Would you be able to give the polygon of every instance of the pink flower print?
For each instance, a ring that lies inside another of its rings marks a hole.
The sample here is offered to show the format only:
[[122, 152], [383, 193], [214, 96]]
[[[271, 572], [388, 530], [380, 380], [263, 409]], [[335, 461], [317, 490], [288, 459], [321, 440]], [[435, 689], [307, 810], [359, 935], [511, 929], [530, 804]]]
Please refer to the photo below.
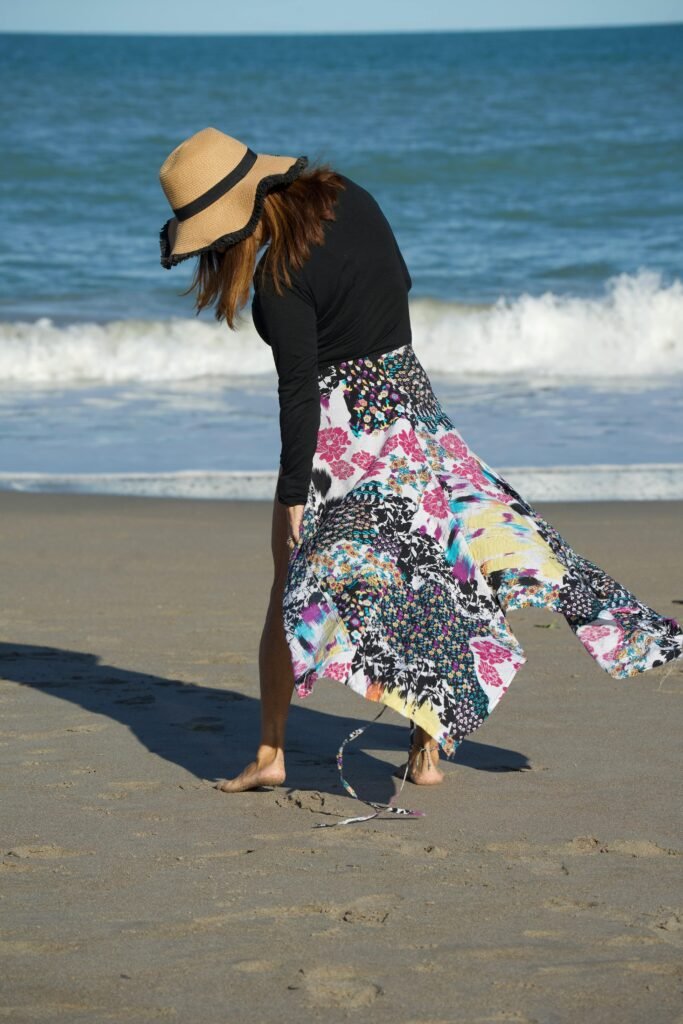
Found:
[[[601, 657], [606, 660], [611, 659], [615, 659], [619, 656], [621, 644], [623, 637], [623, 632], [616, 622], [614, 626], [602, 625], [588, 625], [581, 627], [577, 630], [577, 635], [590, 654], [597, 658]], [[594, 647], [594, 643], [608, 637], [612, 635], [615, 639], [615, 645], [613, 649], [601, 653]]]
[[506, 492], [496, 490], [495, 495], [496, 495], [496, 499], [506, 504], [510, 504], [517, 500], [514, 496], [509, 494]]
[[394, 435], [389, 435], [385, 440], [379, 455], [383, 456], [394, 450], [397, 446], [399, 442], [398, 436]]
[[348, 674], [349, 669], [349, 665], [341, 662], [333, 662], [325, 668], [325, 677], [343, 682], [344, 682]]
[[430, 490], [425, 492], [423, 500], [424, 507], [427, 513], [441, 519], [448, 517], [448, 506], [443, 491], [440, 486], [436, 486]]
[[488, 485], [488, 481], [483, 475], [480, 465], [474, 458], [468, 457], [460, 464], [460, 468], [464, 475], [473, 485], [479, 489], [485, 489]]
[[384, 469], [386, 464], [377, 457], [371, 453], [366, 451], [358, 451], [351, 456], [351, 461], [362, 467], [368, 475], [379, 472]]
[[354, 467], [348, 462], [340, 459], [335, 461], [330, 461], [330, 470], [332, 474], [340, 479], [346, 479], [354, 474]]
[[369, 452], [361, 450], [356, 452], [351, 456], [351, 460], [363, 468], [367, 468], [371, 465], [375, 458], [373, 454]]
[[439, 440], [439, 442], [446, 452], [456, 458], [461, 459], [467, 458], [469, 454], [468, 447], [460, 437], [453, 433], [445, 433]]
[[[624, 642], [625, 633], [621, 628], [617, 626], [615, 631], [616, 633], [616, 639], [615, 646], [608, 651], [603, 657], [617, 661], [621, 654]], [[646, 642], [649, 646], [652, 638], [648, 638]]]
[[588, 625], [580, 628], [578, 632], [582, 640], [596, 641], [610, 635], [611, 631], [611, 627], [604, 625]]
[[[480, 465], [476, 458], [468, 455], [467, 457], [458, 459], [456, 466], [452, 469], [452, 475], [456, 477], [461, 477], [478, 490], [488, 490], [491, 485], [489, 480], [484, 476]], [[461, 482], [454, 480], [452, 484], [453, 488], [462, 489], [465, 485]]]
[[497, 645], [489, 640], [479, 638], [472, 641], [471, 645], [478, 657], [478, 670], [484, 682], [494, 687], [503, 686], [503, 681], [496, 670], [495, 665], [504, 662], [510, 661], [512, 653], [508, 650]]
[[340, 427], [332, 427], [330, 428], [324, 428], [319, 431], [316, 452], [319, 454], [321, 459], [331, 463], [343, 457], [345, 449], [349, 446], [349, 440], [345, 430]]
[[313, 669], [302, 682], [297, 685], [297, 696], [301, 698], [308, 696], [312, 693], [315, 683], [318, 678], [317, 672]]
[[484, 682], [491, 686], [502, 686], [503, 681], [496, 671], [495, 666], [487, 662], [483, 661], [479, 665], [479, 669]]
[[386, 463], [378, 459], [375, 459], [366, 472], [367, 472], [367, 475], [371, 476], [378, 473], [386, 467]]
[[423, 461], [424, 456], [416, 435], [414, 430], [410, 429], [401, 431], [398, 436], [398, 440], [406, 455], [418, 463]]
[[491, 663], [501, 663], [505, 661], [509, 661], [511, 657], [511, 652], [507, 649], [500, 646], [490, 640], [479, 638], [472, 640], [472, 645], [479, 655], [486, 658]]

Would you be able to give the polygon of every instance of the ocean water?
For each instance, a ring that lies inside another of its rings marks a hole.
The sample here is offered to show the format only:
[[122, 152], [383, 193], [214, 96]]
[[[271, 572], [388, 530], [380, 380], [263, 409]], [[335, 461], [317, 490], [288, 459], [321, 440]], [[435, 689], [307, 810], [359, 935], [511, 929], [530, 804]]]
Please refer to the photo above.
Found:
[[480, 456], [536, 498], [683, 497], [683, 284], [680, 279], [683, 211], [683, 25], [632, 28], [519, 32], [275, 37], [112, 37], [0, 35], [0, 206], [0, 487], [266, 497], [272, 495], [279, 454], [276, 384], [272, 355], [251, 326], [248, 306], [238, 333], [192, 313], [190, 299], [180, 294], [191, 280], [191, 262], [166, 272], [159, 265], [158, 231], [170, 213], [158, 183], [158, 168], [169, 151], [190, 133], [211, 124], [263, 151], [328, 161], [374, 193], [394, 229], [413, 279], [411, 310], [414, 346], [454, 424]]

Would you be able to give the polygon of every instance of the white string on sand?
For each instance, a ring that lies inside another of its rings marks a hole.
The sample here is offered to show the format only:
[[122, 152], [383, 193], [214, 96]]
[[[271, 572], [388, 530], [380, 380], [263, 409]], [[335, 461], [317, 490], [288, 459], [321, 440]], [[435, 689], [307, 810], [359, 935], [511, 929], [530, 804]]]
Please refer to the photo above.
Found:
[[361, 798], [343, 775], [343, 752], [347, 744], [357, 738], [379, 719], [386, 709], [384, 704], [379, 712], [372, 721], [361, 727], [352, 731], [343, 741], [337, 752], [336, 759], [342, 785], [351, 796], [376, 809], [372, 814], [347, 818], [336, 822], [318, 822], [311, 827], [316, 828], [332, 827], [370, 820], [379, 816], [382, 812], [412, 818], [425, 816], [423, 811], [411, 810], [394, 806], [394, 802], [402, 791], [407, 775], [409, 764], [408, 758], [399, 790], [388, 803], [381, 803]]

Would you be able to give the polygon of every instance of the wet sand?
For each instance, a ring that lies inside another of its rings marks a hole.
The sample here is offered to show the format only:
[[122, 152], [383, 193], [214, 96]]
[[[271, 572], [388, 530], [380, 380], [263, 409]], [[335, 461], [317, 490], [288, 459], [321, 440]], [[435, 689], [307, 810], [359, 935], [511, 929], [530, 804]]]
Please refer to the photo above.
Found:
[[[613, 680], [594, 663], [559, 615], [531, 608], [508, 617], [529, 658], [491, 718], [462, 745], [440, 788], [405, 786], [400, 803], [427, 812], [421, 820], [386, 819], [337, 829], [311, 829], [327, 815], [364, 813], [339, 787], [333, 753], [353, 724], [371, 719], [373, 707], [336, 683], [324, 681], [307, 700], [294, 699], [288, 737], [288, 781], [276, 790], [226, 796], [212, 788], [212, 779], [235, 774], [253, 752], [258, 734], [257, 648], [270, 585], [270, 503], [194, 501], [0, 493], [2, 576], [0, 689], [3, 777], [0, 876], [0, 1019], [21, 1022], [179, 1021], [221, 1024], [348, 1020], [431, 1024], [681, 1022], [681, 905], [680, 753], [682, 660], [626, 680]], [[656, 610], [683, 618], [683, 502], [538, 503], [536, 507], [580, 553], [594, 560]], [[351, 783], [369, 776], [374, 799], [386, 800], [397, 785], [390, 772], [403, 761], [408, 725], [391, 711], [350, 749], [346, 762]]]

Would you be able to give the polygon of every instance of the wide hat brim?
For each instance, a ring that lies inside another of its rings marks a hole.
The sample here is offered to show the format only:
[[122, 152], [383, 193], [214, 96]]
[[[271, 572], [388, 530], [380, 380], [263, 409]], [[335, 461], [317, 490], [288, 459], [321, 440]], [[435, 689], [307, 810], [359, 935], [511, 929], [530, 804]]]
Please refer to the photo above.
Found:
[[245, 176], [227, 192], [204, 210], [183, 221], [174, 216], [163, 225], [160, 235], [161, 265], [167, 269], [185, 260], [217, 247], [226, 248], [237, 243], [253, 233], [261, 216], [264, 198], [269, 191], [288, 184], [297, 178], [308, 164], [307, 156], [294, 157], [258, 154], [253, 165]]

